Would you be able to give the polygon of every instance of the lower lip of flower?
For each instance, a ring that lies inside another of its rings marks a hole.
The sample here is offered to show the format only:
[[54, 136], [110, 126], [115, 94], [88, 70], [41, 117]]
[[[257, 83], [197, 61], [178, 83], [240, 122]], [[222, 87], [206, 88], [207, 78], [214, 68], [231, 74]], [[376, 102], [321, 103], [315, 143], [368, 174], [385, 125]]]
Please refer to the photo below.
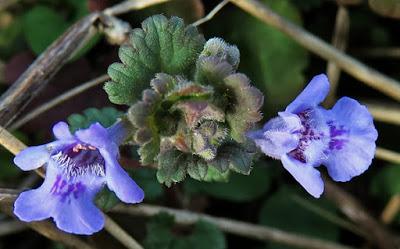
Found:
[[329, 128], [328, 134], [324, 134], [324, 132], [320, 132], [312, 127], [312, 114], [313, 110], [308, 109], [298, 114], [297, 114], [301, 120], [302, 128], [298, 133], [300, 137], [298, 147], [289, 153], [290, 156], [303, 163], [307, 163], [307, 159], [305, 153], [305, 151], [312, 142], [316, 140], [321, 140], [325, 137], [329, 138], [328, 146], [324, 153], [328, 154], [334, 150], [340, 150], [344, 147], [347, 142], [347, 138], [349, 131], [342, 125], [338, 125], [333, 121], [325, 122]]
[[52, 152], [51, 157], [63, 171], [67, 177], [74, 177], [83, 175], [88, 174], [93, 174], [99, 176], [105, 176], [105, 162], [98, 149], [91, 145], [78, 142], [75, 143], [69, 144], [57, 149]]

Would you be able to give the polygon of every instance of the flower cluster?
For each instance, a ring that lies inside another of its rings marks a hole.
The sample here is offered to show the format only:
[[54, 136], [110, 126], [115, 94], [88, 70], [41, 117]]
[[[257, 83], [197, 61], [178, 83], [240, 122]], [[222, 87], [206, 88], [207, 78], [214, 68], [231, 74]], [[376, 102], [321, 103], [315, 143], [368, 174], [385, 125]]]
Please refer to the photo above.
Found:
[[262, 129], [248, 133], [248, 137], [254, 140], [263, 152], [267, 155], [281, 160], [284, 167], [311, 195], [318, 198], [323, 192], [324, 186], [320, 173], [316, 168], [322, 164], [326, 166], [330, 177], [335, 181], [346, 182], [367, 170], [374, 156], [376, 146], [375, 142], [378, 135], [373, 123], [372, 117], [365, 106], [360, 105], [356, 100], [346, 97], [340, 98], [331, 110], [327, 110], [319, 106], [329, 92], [329, 81], [325, 75], [317, 75], [294, 101], [288, 105], [284, 112], [279, 112], [278, 116], [267, 122]]
[[46, 170], [46, 176], [44, 182], [39, 188], [21, 193], [14, 204], [14, 212], [19, 219], [26, 222], [42, 220], [52, 216], [58, 228], [69, 233], [84, 234], [91, 234], [102, 229], [104, 225], [104, 218], [100, 210], [94, 205], [93, 201], [96, 195], [106, 184], [110, 190], [114, 191], [118, 198], [127, 203], [137, 203], [143, 201], [144, 195], [142, 190], [121, 167], [117, 161], [119, 154], [118, 146], [126, 135], [124, 127], [118, 123], [107, 130], [98, 123], [93, 124], [87, 129], [77, 130], [74, 135], [70, 133], [68, 125], [62, 121], [53, 126], [53, 133], [57, 140], [43, 145], [30, 147], [20, 152], [14, 159], [15, 164], [23, 170], [33, 170], [43, 165]]

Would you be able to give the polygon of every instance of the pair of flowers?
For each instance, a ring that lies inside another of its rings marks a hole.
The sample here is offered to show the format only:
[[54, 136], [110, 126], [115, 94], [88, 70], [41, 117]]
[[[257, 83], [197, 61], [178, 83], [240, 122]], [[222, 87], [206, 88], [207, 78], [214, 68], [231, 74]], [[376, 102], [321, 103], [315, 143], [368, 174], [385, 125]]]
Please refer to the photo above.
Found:
[[[46, 167], [46, 177], [43, 184], [37, 189], [21, 193], [15, 203], [14, 213], [23, 221], [41, 220], [52, 217], [59, 228], [67, 232], [79, 234], [91, 234], [100, 230], [104, 225], [104, 220], [100, 211], [93, 203], [94, 197], [104, 185], [116, 193], [119, 199], [127, 203], [137, 203], [143, 201], [144, 193], [121, 167], [118, 162], [118, 147], [127, 133], [124, 127], [118, 124], [106, 129], [97, 123], [89, 127], [71, 134], [66, 123], [61, 122], [54, 125], [53, 132], [57, 140], [45, 145], [30, 147], [24, 150], [15, 157], [14, 162], [23, 170], [32, 170], [43, 165]], [[281, 160], [285, 169], [314, 197], [319, 197], [323, 192], [324, 186], [320, 173], [316, 168], [322, 164], [327, 167], [329, 175], [336, 181], [348, 181], [353, 177], [361, 174], [368, 168], [374, 155], [377, 132], [374, 127], [372, 117], [366, 108], [353, 99], [345, 97], [340, 99], [330, 111], [319, 106], [329, 92], [329, 82], [325, 75], [319, 75], [314, 77], [301, 94], [277, 117], [266, 123], [262, 129], [250, 132], [246, 135], [253, 140], [266, 155]]]

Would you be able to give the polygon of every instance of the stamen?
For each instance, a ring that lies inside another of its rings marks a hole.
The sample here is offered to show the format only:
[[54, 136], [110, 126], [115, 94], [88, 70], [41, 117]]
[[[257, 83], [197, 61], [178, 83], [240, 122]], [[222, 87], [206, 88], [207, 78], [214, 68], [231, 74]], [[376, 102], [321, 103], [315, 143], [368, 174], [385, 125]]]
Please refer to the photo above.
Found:
[[104, 159], [101, 155], [97, 148], [91, 145], [84, 144], [80, 143], [75, 143], [73, 144], [67, 145], [54, 153], [51, 157], [58, 165], [62, 170], [65, 175], [69, 178], [71, 177], [75, 177], [87, 174], [93, 174], [99, 176], [105, 176], [105, 164]]

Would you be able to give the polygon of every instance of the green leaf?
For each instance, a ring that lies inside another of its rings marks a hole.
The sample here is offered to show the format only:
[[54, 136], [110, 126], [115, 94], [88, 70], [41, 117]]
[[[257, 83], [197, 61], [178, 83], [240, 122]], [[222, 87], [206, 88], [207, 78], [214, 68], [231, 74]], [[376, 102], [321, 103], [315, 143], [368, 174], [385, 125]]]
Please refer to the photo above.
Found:
[[70, 130], [73, 132], [79, 129], [88, 128], [91, 124], [95, 122], [99, 122], [103, 127], [108, 127], [115, 123], [117, 119], [121, 117], [123, 113], [120, 111], [112, 107], [104, 107], [106, 108], [99, 109], [93, 108], [89, 108], [83, 111], [83, 114], [74, 114], [70, 115], [67, 119], [70, 126]]
[[74, 15], [72, 19], [74, 21], [76, 21], [85, 16], [88, 14], [89, 14], [88, 1], [76, 0], [67, 0], [67, 1], [74, 9]]
[[369, 0], [368, 3], [371, 9], [377, 13], [381, 15], [393, 18], [400, 18], [400, 0]]
[[114, 207], [114, 206], [120, 202], [118, 198], [115, 194], [115, 193], [104, 187], [96, 197], [96, 205], [103, 210], [107, 211]]
[[192, 156], [190, 161], [189, 159], [188, 161], [187, 172], [193, 179], [200, 180], [204, 179], [207, 174], [208, 168], [207, 163], [203, 160], [199, 159], [196, 157]]
[[231, 136], [236, 142], [242, 143], [246, 140], [245, 133], [254, 126], [255, 123], [261, 120], [262, 115], [259, 111], [263, 104], [264, 98], [263, 94], [256, 88], [250, 85], [249, 79], [243, 74], [233, 74], [224, 79], [225, 84], [231, 91], [234, 96], [235, 103], [232, 103], [231, 109], [228, 113], [226, 117], [228, 123], [231, 129]]
[[58, 12], [48, 7], [42, 5], [38, 5], [33, 8], [26, 13], [23, 17], [23, 29], [24, 35], [31, 49], [38, 55], [42, 52], [68, 28], [68, 24]]
[[[268, 198], [263, 205], [260, 212], [260, 223], [270, 226], [278, 228], [283, 230], [311, 236], [315, 236], [324, 239], [335, 241], [339, 238], [339, 228], [335, 225], [309, 210], [295, 201], [294, 197], [303, 198], [297, 191], [287, 187], [282, 187], [280, 190]], [[313, 205], [326, 209], [330, 211], [334, 211], [334, 207], [323, 200], [317, 200], [306, 197], [306, 201]], [[267, 248], [282, 249], [288, 249], [293, 247], [284, 246], [276, 244], [270, 243]]]
[[159, 182], [164, 184], [169, 187], [174, 183], [179, 182], [185, 179], [186, 173], [186, 167], [185, 156], [182, 152], [175, 150], [169, 150], [162, 153], [160, 153], [157, 159], [158, 163], [158, 167], [157, 178]]
[[156, 179], [156, 170], [143, 167], [136, 171], [132, 173], [132, 177], [139, 186], [143, 189], [145, 193], [145, 197], [146, 201], [152, 201], [162, 196], [163, 192], [163, 190], [162, 185], [159, 184]]
[[371, 184], [370, 190], [373, 195], [385, 201], [389, 200], [393, 195], [400, 194], [400, 165], [386, 165], [384, 168], [380, 169], [379, 173], [373, 177]]
[[179, 234], [179, 230], [174, 227], [174, 217], [171, 216], [165, 213], [161, 213], [152, 218], [152, 219], [147, 225], [147, 236], [144, 242], [144, 247], [147, 249], [185, 249], [189, 248], [194, 249], [222, 249], [226, 248], [226, 243], [224, 235], [217, 227], [205, 221], [199, 220], [194, 226], [189, 235], [183, 234]]
[[255, 148], [253, 144], [247, 142], [243, 147], [237, 144], [231, 143], [233, 144], [225, 144], [218, 148], [218, 153], [216, 158], [208, 163], [208, 165], [215, 168], [221, 172], [226, 172], [229, 168], [239, 173], [247, 175], [249, 174], [252, 168], [252, 163], [253, 157], [255, 153]]
[[203, 193], [213, 197], [225, 200], [237, 202], [246, 202], [254, 200], [260, 197], [266, 193], [270, 189], [270, 184], [271, 176], [267, 169], [263, 167], [255, 167], [249, 176], [246, 176], [234, 173], [230, 173], [229, 182], [224, 183], [222, 182], [214, 182], [210, 183], [206, 182], [200, 182], [193, 180], [189, 179], [185, 181], [184, 186], [186, 191], [193, 194], [199, 193]]
[[227, 172], [222, 173], [214, 167], [208, 167], [206, 175], [204, 178], [204, 181], [213, 182], [228, 182], [229, 180], [230, 171], [225, 171]]
[[156, 138], [152, 138], [151, 140], [145, 143], [138, 149], [138, 153], [140, 156], [140, 161], [142, 165], [146, 165], [154, 163], [157, 156], [160, 150], [159, 146], [160, 146], [159, 142]]
[[0, 24], [0, 56], [5, 56], [7, 57], [14, 54], [20, 45], [21, 41], [20, 37], [22, 33], [22, 21], [20, 17], [17, 17], [10, 13], [6, 12], [0, 12], [0, 20], [8, 20], [4, 21]]
[[175, 17], [168, 19], [162, 15], [155, 15], [145, 20], [142, 24], [142, 29], [133, 29], [129, 44], [120, 47], [119, 54], [122, 63], [113, 63], [108, 69], [108, 73], [112, 81], [106, 83], [104, 87], [108, 95], [111, 102], [118, 104], [133, 104], [140, 96], [142, 91], [149, 86], [149, 83], [156, 73], [162, 72], [174, 75], [182, 75], [187, 76], [194, 70], [195, 62], [204, 45], [204, 39], [193, 26], [185, 26], [182, 19]]

